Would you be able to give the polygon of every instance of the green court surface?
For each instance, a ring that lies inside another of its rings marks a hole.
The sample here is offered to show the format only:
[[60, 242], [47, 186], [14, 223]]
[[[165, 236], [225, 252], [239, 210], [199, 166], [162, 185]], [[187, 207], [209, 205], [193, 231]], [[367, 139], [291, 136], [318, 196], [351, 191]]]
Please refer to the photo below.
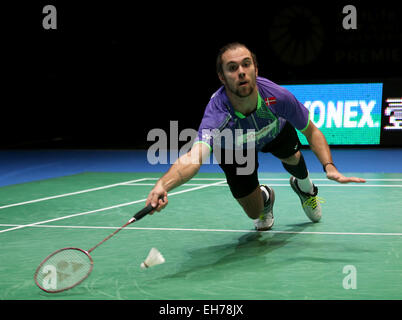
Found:
[[[72, 246], [87, 250], [123, 224], [144, 206], [147, 195], [160, 174], [154, 173], [106, 173], [89, 172], [70, 176], [8, 186], [0, 188], [0, 299], [12, 300], [51, 299], [76, 299], [193, 300], [209, 300], [336, 299], [402, 299], [402, 174], [354, 174], [367, 179], [367, 183], [342, 185], [325, 179], [324, 174], [312, 173], [313, 182], [319, 187], [319, 196], [324, 198], [322, 221], [315, 224], [310, 222], [303, 212], [298, 198], [289, 185], [287, 174], [260, 173], [260, 182], [272, 186], [276, 192], [275, 225], [271, 231], [256, 232], [252, 221], [244, 213], [232, 196], [222, 174], [199, 174], [188, 183], [172, 191], [169, 196], [169, 204], [164, 211], [146, 217], [131, 225], [93, 251], [94, 269], [91, 275], [77, 287], [61, 293], [49, 294], [39, 289], [32, 278], [38, 265], [48, 254], [60, 248]], [[144, 270], [139, 267], [152, 247], [158, 248], [166, 258], [166, 263]]]

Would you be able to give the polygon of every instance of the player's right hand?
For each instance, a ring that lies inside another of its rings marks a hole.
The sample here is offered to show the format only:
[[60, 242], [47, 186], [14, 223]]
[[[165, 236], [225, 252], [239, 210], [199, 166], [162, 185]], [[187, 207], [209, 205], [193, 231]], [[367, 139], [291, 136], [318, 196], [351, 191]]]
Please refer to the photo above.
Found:
[[152, 214], [156, 211], [158, 212], [165, 208], [168, 204], [167, 193], [166, 191], [158, 182], [151, 191], [148, 196], [146, 202], [146, 206], [150, 204], [151, 204], [153, 208], [156, 208], [154, 210], [149, 213]]

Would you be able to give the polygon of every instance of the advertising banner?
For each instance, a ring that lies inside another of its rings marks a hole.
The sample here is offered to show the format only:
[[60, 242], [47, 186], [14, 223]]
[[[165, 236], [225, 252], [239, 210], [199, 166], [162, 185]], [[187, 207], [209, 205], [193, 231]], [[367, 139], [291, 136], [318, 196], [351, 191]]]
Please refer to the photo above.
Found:
[[[281, 85], [295, 95], [295, 97], [309, 109], [310, 120], [322, 131], [330, 145], [367, 145], [402, 146], [402, 80], [390, 80], [381, 82], [365, 83], [312, 84]], [[298, 132], [299, 138], [303, 145], [309, 144], [304, 135]]]

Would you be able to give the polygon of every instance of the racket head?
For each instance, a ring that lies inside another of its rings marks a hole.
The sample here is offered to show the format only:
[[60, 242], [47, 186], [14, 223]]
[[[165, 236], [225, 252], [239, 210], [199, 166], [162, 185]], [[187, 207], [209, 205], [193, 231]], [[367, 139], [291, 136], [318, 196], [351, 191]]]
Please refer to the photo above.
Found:
[[88, 252], [79, 248], [68, 247], [60, 249], [52, 253], [43, 260], [35, 271], [34, 279], [37, 286], [44, 291], [50, 293], [58, 293], [72, 288], [76, 286], [86, 279], [92, 271], [93, 267], [93, 262], [92, 258]]

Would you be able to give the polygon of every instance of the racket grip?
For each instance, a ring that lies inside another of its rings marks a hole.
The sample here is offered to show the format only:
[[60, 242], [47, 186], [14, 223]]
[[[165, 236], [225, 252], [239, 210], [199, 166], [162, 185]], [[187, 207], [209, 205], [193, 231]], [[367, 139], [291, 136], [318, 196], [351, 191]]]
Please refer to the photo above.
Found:
[[149, 205], [145, 207], [141, 210], [135, 214], [133, 218], [136, 219], [133, 221], [137, 221], [139, 220], [148, 214], [154, 209], [150, 203]]

